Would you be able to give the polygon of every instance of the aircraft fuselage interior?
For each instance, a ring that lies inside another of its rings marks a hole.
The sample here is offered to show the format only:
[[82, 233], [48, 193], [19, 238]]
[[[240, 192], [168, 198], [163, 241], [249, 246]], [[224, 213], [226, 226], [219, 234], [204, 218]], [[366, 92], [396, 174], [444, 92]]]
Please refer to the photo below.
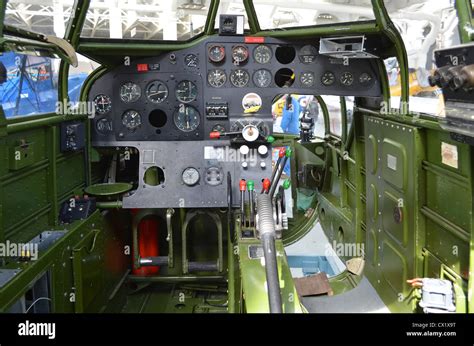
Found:
[[53, 0], [54, 15], [42, 20], [37, 2], [29, 0], [32, 19], [25, 22], [20, 0], [0, 2], [0, 311], [14, 313], [338, 313], [350, 312], [415, 313], [466, 313], [474, 311], [473, 120], [474, 58], [472, 7], [470, 0], [442, 1], [431, 9], [427, 1], [303, 1], [154, 0], [118, 1], [59, 1], [62, 15]]

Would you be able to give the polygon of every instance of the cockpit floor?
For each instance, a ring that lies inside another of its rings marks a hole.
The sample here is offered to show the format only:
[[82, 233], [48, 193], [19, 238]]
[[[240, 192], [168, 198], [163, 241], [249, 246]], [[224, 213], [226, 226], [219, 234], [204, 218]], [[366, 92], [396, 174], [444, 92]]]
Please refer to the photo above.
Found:
[[390, 311], [382, 301], [373, 287], [367, 279], [368, 278], [363, 278], [357, 287], [340, 295], [332, 296], [313, 297], [303, 298], [303, 304], [310, 313], [390, 313]]
[[[294, 278], [325, 272], [330, 279], [343, 273], [346, 271], [346, 266], [333, 249], [320, 224], [316, 223], [311, 231], [302, 239], [293, 245], [286, 247], [285, 251], [289, 259], [298, 259], [290, 261], [290, 263], [299, 263], [299, 265], [291, 268], [292, 273]], [[381, 299], [367, 278], [363, 277], [357, 286], [348, 290], [343, 293], [332, 296], [306, 297], [302, 299], [302, 303], [310, 313], [390, 313], [390, 311]]]

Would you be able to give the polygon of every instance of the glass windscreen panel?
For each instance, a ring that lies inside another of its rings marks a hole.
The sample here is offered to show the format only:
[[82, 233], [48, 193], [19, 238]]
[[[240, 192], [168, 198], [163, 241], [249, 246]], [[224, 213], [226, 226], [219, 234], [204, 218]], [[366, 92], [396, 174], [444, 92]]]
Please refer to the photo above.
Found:
[[82, 32], [80, 37], [87, 38], [118, 39], [143, 40], [185, 41], [203, 33], [209, 9], [210, 0], [91, 0]]
[[58, 99], [58, 72], [60, 60], [46, 57], [39, 57], [8, 52], [0, 55], [0, 61], [5, 67], [7, 74], [7, 80], [2, 84], [0, 84], [0, 101], [6, 117], [10, 118], [22, 116], [28, 116], [56, 112]]
[[70, 19], [74, 0], [22, 0], [8, 0], [7, 3], [5, 17], [5, 24], [37, 33], [59, 37], [64, 37], [65, 32], [68, 21]]
[[93, 61], [82, 55], [78, 54], [78, 67], [69, 66], [68, 85], [68, 92], [69, 100], [75, 108], [80, 100], [80, 94], [84, 83], [87, 78], [94, 70], [100, 66], [99, 64]]
[[[453, 1], [449, 0], [428, 1], [412, 0], [402, 2], [385, 0], [385, 4], [391, 18], [403, 39], [408, 53], [409, 73], [409, 93], [410, 97], [409, 108], [411, 112], [440, 116], [445, 116], [444, 103], [441, 89], [437, 87], [431, 87], [427, 78], [433, 73], [435, 68], [434, 51], [460, 44], [457, 13]], [[396, 108], [400, 107], [401, 88], [399, 63], [395, 57], [385, 61], [391, 92], [391, 107]]]
[[375, 19], [372, 5], [370, 0], [349, 0], [345, 1], [335, 0], [302, 0], [298, 1], [278, 0], [254, 0], [253, 2], [260, 26], [262, 30], [322, 25], [366, 21]]

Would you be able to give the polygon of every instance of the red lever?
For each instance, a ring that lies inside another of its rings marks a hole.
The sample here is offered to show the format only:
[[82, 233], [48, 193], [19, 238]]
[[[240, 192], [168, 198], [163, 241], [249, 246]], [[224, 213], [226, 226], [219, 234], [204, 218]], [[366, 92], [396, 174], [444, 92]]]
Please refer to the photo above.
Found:
[[279, 152], [279, 157], [282, 158], [286, 156], [286, 148], [281, 148]]
[[240, 182], [239, 187], [240, 185], [240, 191], [242, 192], [246, 191], [247, 187], [247, 183], [246, 180], [242, 179]]
[[268, 192], [271, 186], [271, 181], [268, 179], [264, 179], [263, 182], [263, 192], [269, 193]]
[[210, 134], [210, 138], [213, 139], [220, 139], [221, 135], [221, 133], [217, 131], [215, 132], [211, 132]]

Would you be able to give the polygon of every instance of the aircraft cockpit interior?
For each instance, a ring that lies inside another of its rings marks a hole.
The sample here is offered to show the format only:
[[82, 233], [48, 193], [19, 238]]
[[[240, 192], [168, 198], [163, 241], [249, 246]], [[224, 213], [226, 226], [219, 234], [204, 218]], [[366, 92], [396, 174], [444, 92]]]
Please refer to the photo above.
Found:
[[473, 214], [474, 144], [474, 35], [473, 6], [470, 0], [341, 1], [223, 0], [9, 0], [0, 2], [0, 311], [6, 313], [414, 313], [466, 313], [474, 311], [474, 223]]

